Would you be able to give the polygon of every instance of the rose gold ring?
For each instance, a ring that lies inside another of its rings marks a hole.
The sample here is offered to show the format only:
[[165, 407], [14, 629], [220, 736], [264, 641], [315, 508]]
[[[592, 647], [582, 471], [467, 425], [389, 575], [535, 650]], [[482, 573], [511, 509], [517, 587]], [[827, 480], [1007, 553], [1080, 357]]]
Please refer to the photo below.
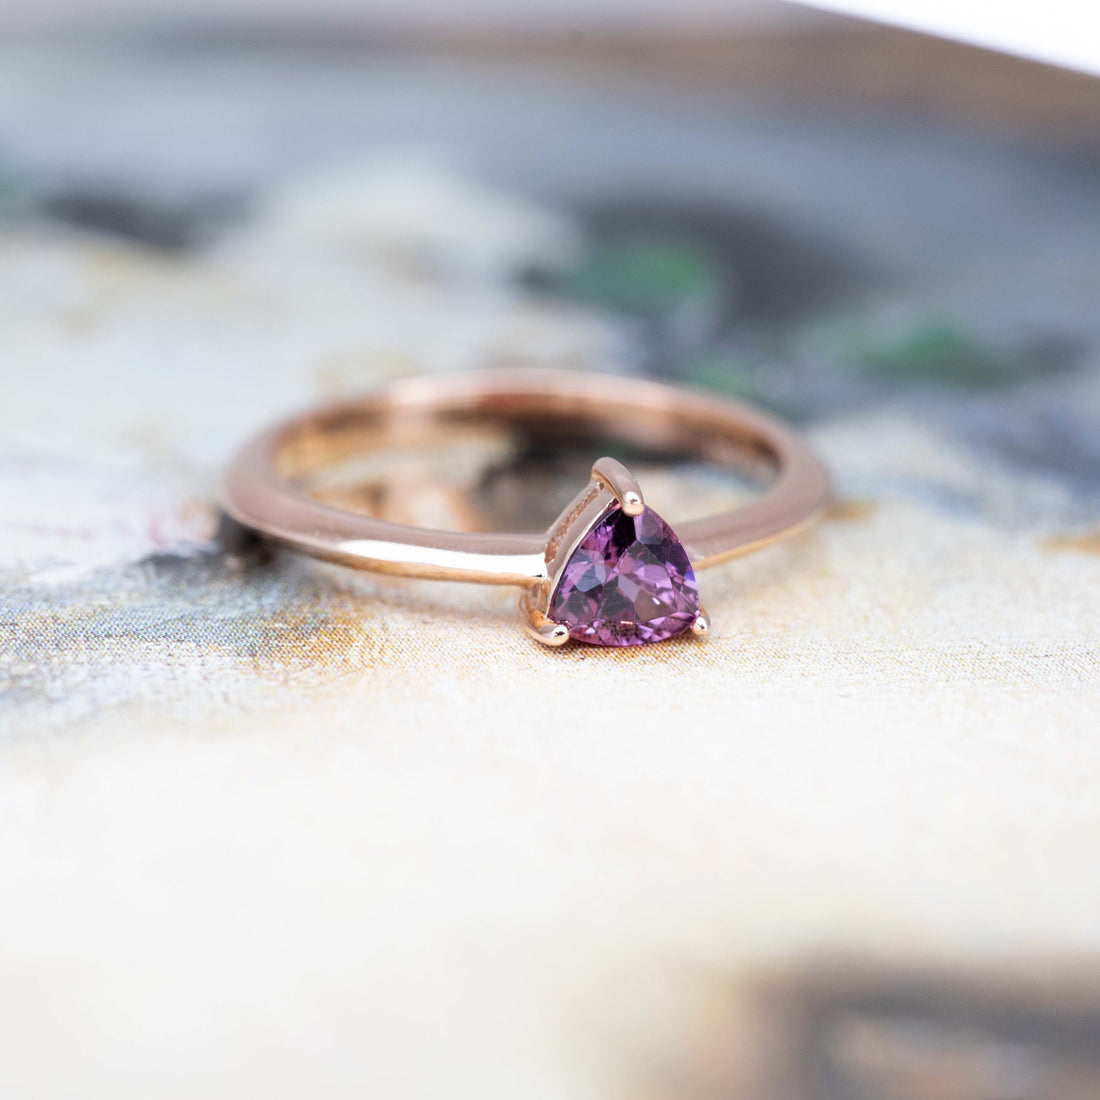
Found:
[[[423, 377], [400, 381], [380, 391], [308, 412], [268, 429], [246, 445], [227, 470], [224, 509], [238, 523], [295, 550], [352, 567], [424, 578], [522, 586], [520, 605], [530, 635], [555, 647], [572, 639], [603, 645], [637, 645], [687, 633], [706, 635], [711, 627], [698, 599], [695, 571], [755, 550], [800, 531], [821, 515], [832, 497], [826, 469], [788, 425], [752, 407], [652, 382], [616, 376], [541, 370], [497, 370], [472, 374]], [[636, 477], [614, 457], [597, 458], [588, 483], [547, 530], [529, 535], [421, 529], [330, 505], [310, 494], [303, 480], [334, 463], [377, 448], [431, 441], [448, 432], [490, 423], [568, 438], [595, 436], [662, 453], [673, 452], [723, 466], [767, 466], [775, 476], [761, 495], [737, 509], [679, 524], [678, 535], [646, 505]]]

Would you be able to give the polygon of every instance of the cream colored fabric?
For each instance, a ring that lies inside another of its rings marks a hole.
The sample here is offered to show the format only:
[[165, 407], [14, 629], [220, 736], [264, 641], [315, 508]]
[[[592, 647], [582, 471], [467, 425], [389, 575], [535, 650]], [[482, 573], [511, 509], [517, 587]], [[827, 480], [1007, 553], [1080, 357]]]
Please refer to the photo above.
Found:
[[[212, 543], [217, 475], [236, 444], [274, 415], [397, 374], [505, 361], [622, 369], [632, 336], [610, 320], [529, 297], [504, 276], [576, 237], [571, 225], [449, 179], [415, 173], [402, 188], [389, 173], [317, 185], [278, 201], [247, 231], [200, 255], [171, 261], [60, 230], [8, 229], [0, 249], [0, 686], [0, 1095], [16, 1098], [465, 1097], [540, 1100], [626, 1095], [713, 980], [830, 948], [898, 959], [971, 960], [1100, 950], [1099, 555], [1094, 532], [954, 513], [942, 501], [975, 492], [994, 502], [1020, 493], [1010, 475], [957, 449], [918, 417], [856, 411], [818, 424], [813, 439], [836, 473], [843, 501], [834, 520], [801, 540], [699, 576], [714, 637], [631, 652], [541, 650], [519, 633], [512, 592], [381, 581], [282, 556], [261, 571], [223, 562]], [[1077, 379], [1082, 402], [1097, 400], [1096, 371]], [[1057, 498], [1059, 487], [1036, 480], [1027, 499]]]

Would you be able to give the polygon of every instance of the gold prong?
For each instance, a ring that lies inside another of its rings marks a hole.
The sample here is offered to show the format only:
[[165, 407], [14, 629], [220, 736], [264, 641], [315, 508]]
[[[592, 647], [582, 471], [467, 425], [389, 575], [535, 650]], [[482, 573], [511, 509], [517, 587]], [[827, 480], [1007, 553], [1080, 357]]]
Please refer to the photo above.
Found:
[[[555, 622], [544, 615], [536, 612], [529, 619], [525, 626], [527, 633], [537, 641], [547, 646], [556, 647], [563, 645], [568, 641], [570, 636], [568, 627], [564, 624]], [[534, 619], [541, 619], [537, 626]]]
[[553, 647], [564, 645], [570, 639], [569, 630], [566, 625], [552, 620], [532, 602], [531, 593], [523, 592], [520, 598], [520, 610], [524, 620], [524, 627], [529, 636], [542, 644]]
[[608, 456], [597, 459], [592, 468], [592, 479], [607, 488], [615, 497], [624, 512], [630, 516], [638, 516], [643, 512], [645, 505], [640, 486], [634, 476], [622, 462]]
[[710, 631], [710, 622], [705, 610], [700, 609], [691, 627], [692, 633], [698, 637], [704, 637], [708, 635]]

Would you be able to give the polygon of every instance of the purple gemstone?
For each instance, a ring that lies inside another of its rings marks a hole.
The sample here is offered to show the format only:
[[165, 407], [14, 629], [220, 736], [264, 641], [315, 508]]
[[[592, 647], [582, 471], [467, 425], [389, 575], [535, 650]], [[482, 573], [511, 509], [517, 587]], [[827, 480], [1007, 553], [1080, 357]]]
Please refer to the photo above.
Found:
[[664, 640], [690, 628], [700, 610], [694, 573], [682, 543], [663, 520], [647, 506], [639, 517], [628, 516], [620, 509], [613, 510], [584, 537], [565, 566], [549, 610], [550, 619], [566, 624], [573, 639], [604, 646], [628, 646]]

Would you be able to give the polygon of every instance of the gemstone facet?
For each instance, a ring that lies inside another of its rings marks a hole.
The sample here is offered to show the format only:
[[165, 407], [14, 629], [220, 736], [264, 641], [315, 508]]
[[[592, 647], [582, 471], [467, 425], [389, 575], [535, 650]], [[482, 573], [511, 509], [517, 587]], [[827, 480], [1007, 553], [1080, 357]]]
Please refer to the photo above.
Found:
[[629, 646], [664, 640], [690, 629], [700, 611], [695, 576], [685, 549], [670, 527], [648, 506], [634, 518], [617, 509], [612, 510], [585, 535], [566, 564], [550, 603], [549, 618], [568, 626], [572, 638], [601, 646]]

